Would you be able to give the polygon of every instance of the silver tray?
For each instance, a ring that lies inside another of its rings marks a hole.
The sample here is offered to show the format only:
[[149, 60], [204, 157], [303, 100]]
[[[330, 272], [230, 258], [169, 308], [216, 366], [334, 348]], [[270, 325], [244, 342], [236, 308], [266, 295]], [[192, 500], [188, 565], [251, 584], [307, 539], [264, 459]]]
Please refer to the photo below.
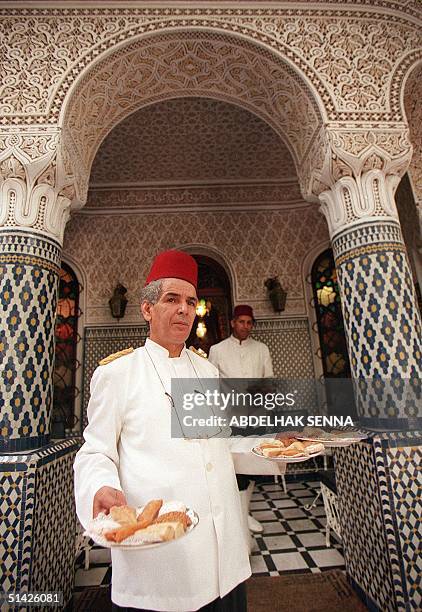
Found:
[[138, 550], [145, 550], [155, 548], [181, 540], [193, 531], [199, 522], [199, 516], [194, 510], [187, 508], [186, 513], [191, 521], [191, 525], [188, 527], [183, 536], [170, 540], [164, 541], [143, 543], [139, 541], [139, 536], [134, 535], [130, 536], [120, 543], [113, 542], [106, 539], [104, 535], [97, 530], [102, 528], [102, 526], [106, 520], [111, 521], [106, 515], [100, 515], [92, 521], [88, 529], [84, 532], [84, 536], [91, 538], [95, 543], [105, 548], [112, 548]]
[[318, 451], [318, 452], [306, 455], [294, 457], [295, 456], [277, 457], [266, 457], [260, 452], [258, 448], [252, 448], [251, 452], [256, 456], [268, 461], [272, 461], [284, 463], [296, 463], [303, 462], [318, 456], [324, 454], [324, 450]]
[[329, 437], [329, 432], [325, 432], [327, 433], [307, 436], [298, 434], [296, 437], [300, 440], [316, 442], [322, 443], [328, 448], [341, 447], [345, 447], [355, 443], [357, 443], [367, 438], [368, 436], [360, 432], [355, 432], [356, 435], [349, 435], [354, 433], [354, 432], [339, 432], [339, 434], [335, 436]]

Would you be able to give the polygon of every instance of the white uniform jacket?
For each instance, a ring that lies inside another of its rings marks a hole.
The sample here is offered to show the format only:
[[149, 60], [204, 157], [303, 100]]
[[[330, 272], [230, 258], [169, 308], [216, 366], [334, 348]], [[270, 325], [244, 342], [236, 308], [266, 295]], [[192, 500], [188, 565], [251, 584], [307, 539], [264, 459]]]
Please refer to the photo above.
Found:
[[230, 337], [211, 347], [209, 354], [209, 361], [217, 367], [222, 378], [269, 378], [273, 377], [273, 368], [269, 350], [265, 344], [250, 337], [241, 342], [232, 335]]
[[96, 370], [91, 382], [91, 397], [88, 408], [89, 423], [84, 432], [85, 442], [75, 458], [75, 486], [77, 515], [85, 528], [92, 517], [94, 494], [104, 485], [124, 491], [129, 505], [140, 506], [152, 499], [180, 500], [199, 514], [199, 524], [192, 532], [180, 540], [149, 550], [112, 549], [112, 601], [121, 606], [180, 612], [196, 610], [218, 597], [222, 597], [251, 575], [247, 548], [241, 528], [240, 505], [232, 459], [225, 439], [191, 441], [171, 438], [171, 405], [164, 391], [171, 393], [171, 377], [217, 377], [217, 371], [207, 360], [184, 348], [179, 358], [170, 358], [166, 349], [148, 339], [145, 346]]

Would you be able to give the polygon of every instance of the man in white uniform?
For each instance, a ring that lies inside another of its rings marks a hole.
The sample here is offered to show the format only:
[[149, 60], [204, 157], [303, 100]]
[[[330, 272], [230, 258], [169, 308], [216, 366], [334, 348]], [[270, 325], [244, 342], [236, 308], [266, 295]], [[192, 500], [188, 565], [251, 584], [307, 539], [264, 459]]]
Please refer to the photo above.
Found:
[[218, 376], [217, 370], [206, 360], [185, 348], [184, 344], [195, 318], [197, 275], [197, 265], [193, 257], [178, 251], [169, 251], [159, 254], [154, 261], [143, 292], [141, 310], [150, 327], [150, 337], [141, 349], [121, 351], [125, 354], [98, 368], [93, 375], [88, 413], [89, 423], [84, 433], [85, 442], [75, 459], [75, 489], [77, 514], [84, 528], [100, 511], [107, 513], [113, 505], [141, 506], [152, 499], [179, 500], [199, 514], [199, 523], [191, 533], [169, 544], [146, 550], [112, 548], [112, 598], [114, 610], [128, 609], [186, 612], [201, 610], [216, 612], [246, 612], [245, 581], [251, 573], [245, 539], [240, 526], [240, 506], [232, 460], [226, 439], [190, 440], [171, 438], [171, 412], [174, 408], [171, 387], [171, 378], [210, 378]]
[[[248, 305], [237, 305], [234, 310], [233, 317], [231, 321], [232, 335], [218, 344], [212, 346], [209, 353], [209, 361], [217, 367], [221, 376], [225, 378], [247, 378], [252, 379], [273, 377], [273, 368], [269, 349], [265, 344], [250, 337], [255, 322], [252, 307]], [[249, 477], [239, 473], [237, 478], [242, 504], [248, 509], [254, 486]], [[262, 525], [248, 513], [248, 525], [251, 532], [262, 533], [264, 529]]]

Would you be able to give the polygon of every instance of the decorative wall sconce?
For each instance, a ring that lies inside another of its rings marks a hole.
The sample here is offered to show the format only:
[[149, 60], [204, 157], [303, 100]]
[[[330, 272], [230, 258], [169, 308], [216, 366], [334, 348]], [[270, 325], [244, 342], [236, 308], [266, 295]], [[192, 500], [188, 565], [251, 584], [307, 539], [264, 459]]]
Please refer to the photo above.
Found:
[[196, 309], [196, 313], [198, 317], [203, 318], [207, 313], [207, 308], [205, 299], [200, 299], [198, 302]]
[[114, 290], [112, 296], [109, 301], [110, 310], [113, 318], [121, 319], [124, 316], [128, 300], [126, 297], [127, 290], [124, 286], [119, 283]]
[[286, 300], [287, 296], [287, 292], [283, 289], [279, 281], [277, 276], [275, 277], [269, 278], [264, 281], [264, 284], [267, 289], [269, 298], [273, 308], [274, 312], [281, 312], [285, 310]]
[[204, 322], [200, 321], [197, 326], [196, 333], [196, 334], [198, 338], [202, 338], [206, 335], [207, 331], [207, 330], [206, 326]]
[[208, 311], [207, 308], [205, 299], [199, 299], [196, 309], [196, 314], [199, 319], [196, 330], [196, 336], [201, 339], [204, 338], [207, 332], [207, 328], [205, 323], [204, 318]]

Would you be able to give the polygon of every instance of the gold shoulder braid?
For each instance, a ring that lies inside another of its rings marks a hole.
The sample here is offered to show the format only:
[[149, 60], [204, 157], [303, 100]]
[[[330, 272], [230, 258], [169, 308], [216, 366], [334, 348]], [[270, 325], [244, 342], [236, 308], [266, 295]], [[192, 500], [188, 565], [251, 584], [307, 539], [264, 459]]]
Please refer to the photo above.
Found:
[[201, 357], [205, 359], [208, 359], [208, 357], [206, 353], [201, 349], [197, 349], [193, 346], [190, 346], [189, 349], [190, 350], [195, 353]]
[[134, 350], [133, 346], [128, 348], [124, 349], [115, 353], [111, 354], [98, 362], [100, 366], [105, 365], [125, 355], [132, 353]]

